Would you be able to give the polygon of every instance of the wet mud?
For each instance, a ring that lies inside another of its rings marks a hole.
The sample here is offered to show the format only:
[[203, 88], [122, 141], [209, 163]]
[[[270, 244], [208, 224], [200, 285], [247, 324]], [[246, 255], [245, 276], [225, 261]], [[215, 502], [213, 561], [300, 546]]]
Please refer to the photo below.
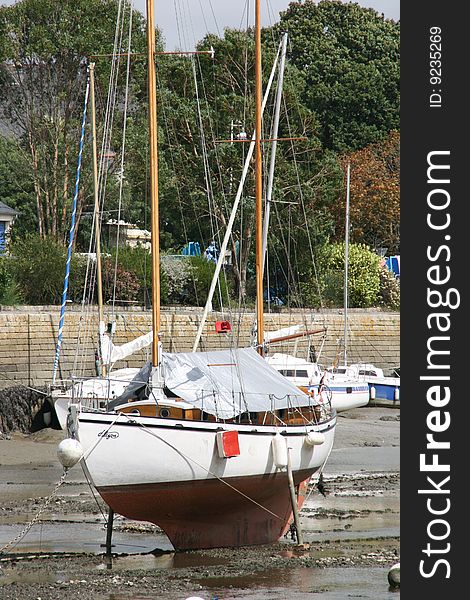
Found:
[[107, 506], [91, 490], [79, 466], [71, 469], [65, 482], [51, 499], [50, 495], [63, 472], [56, 457], [56, 448], [64, 434], [48, 429], [29, 435], [14, 433], [0, 441], [0, 549], [19, 536], [39, 512], [41, 516], [26, 535], [0, 553], [0, 597], [5, 600], [69, 600], [78, 598], [98, 600], [144, 600], [158, 598], [174, 600], [197, 596], [209, 600], [289, 598], [294, 600], [313, 597], [334, 600], [350, 597], [397, 599], [399, 593], [388, 590], [387, 571], [399, 559], [399, 410], [367, 407], [339, 415], [334, 448], [324, 472], [322, 486], [313, 480], [307, 501], [300, 515], [305, 545], [299, 548], [290, 534], [278, 543], [266, 546], [175, 553], [164, 533], [155, 526], [117, 517], [114, 525], [112, 556], [105, 555]]

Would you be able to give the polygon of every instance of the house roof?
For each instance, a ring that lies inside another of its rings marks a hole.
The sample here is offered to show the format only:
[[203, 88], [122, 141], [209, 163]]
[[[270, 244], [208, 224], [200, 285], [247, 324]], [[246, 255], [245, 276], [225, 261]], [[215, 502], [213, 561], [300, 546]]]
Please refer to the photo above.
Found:
[[14, 216], [18, 214], [18, 212], [5, 204], [5, 203], [0, 200], [0, 214], [9, 215], [10, 215]]

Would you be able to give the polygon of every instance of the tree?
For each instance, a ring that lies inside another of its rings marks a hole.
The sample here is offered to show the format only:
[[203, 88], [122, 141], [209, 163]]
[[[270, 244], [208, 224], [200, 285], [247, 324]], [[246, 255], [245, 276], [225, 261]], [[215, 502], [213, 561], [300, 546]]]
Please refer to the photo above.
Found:
[[[65, 242], [69, 224], [79, 144], [81, 115], [83, 111], [88, 61], [91, 55], [112, 53], [119, 4], [115, 0], [23, 0], [10, 7], [0, 7], [0, 61], [1, 111], [25, 149], [29, 151], [36, 204], [38, 229], [41, 236], [51, 235], [60, 242]], [[91, 169], [84, 169], [77, 213], [78, 221], [88, 194], [92, 197], [90, 190]], [[137, 49], [144, 45], [143, 16], [134, 10], [133, 17], [134, 42]], [[103, 76], [109, 73], [112, 61], [108, 60], [101, 72]]]
[[286, 11], [282, 13], [280, 23], [274, 28], [279, 31], [288, 31], [292, 50], [291, 59], [301, 72], [306, 84], [303, 93], [304, 103], [318, 115], [321, 123], [321, 138], [326, 147], [341, 151], [354, 150], [381, 139], [391, 130], [399, 127], [399, 23], [386, 19], [373, 10], [364, 8], [355, 3], [347, 3], [336, 0], [307, 0], [302, 3], [293, 1]]
[[[169, 238], [181, 245], [191, 240], [199, 240], [204, 247], [212, 238], [220, 241], [224, 234], [242, 171], [248, 143], [230, 143], [230, 136], [244, 131], [250, 140], [254, 125], [254, 45], [251, 32], [226, 29], [223, 38], [210, 34], [198, 44], [198, 49], [203, 50], [213, 47], [215, 51], [214, 61], [204, 56], [193, 61], [185, 58], [159, 58], [159, 122], [164, 125], [159, 132], [162, 231], [169, 233]], [[299, 239], [297, 244], [301, 262], [308, 262], [311, 256], [306, 238], [306, 226], [310, 227], [315, 242], [326, 239], [333, 230], [327, 207], [337, 198], [337, 188], [340, 181], [337, 160], [329, 153], [324, 153], [316, 133], [319, 127], [316, 115], [302, 104], [301, 97], [304, 82], [295, 66], [288, 64], [284, 81], [284, 100], [279, 132], [280, 137], [305, 137], [304, 141], [278, 143], [274, 197], [278, 202], [273, 213], [269, 238], [272, 250], [277, 256], [277, 269], [287, 271], [288, 258], [286, 223], [290, 223]], [[251, 163], [240, 207], [235, 221], [230, 246], [237, 295], [242, 299], [246, 297], [248, 279], [253, 271], [254, 223], [254, 163]], [[270, 32], [266, 29], [263, 33], [263, 81], [267, 81], [277, 49]], [[264, 130], [268, 139], [272, 121], [273, 91], [264, 116]], [[265, 156], [269, 157], [270, 143], [264, 145]], [[196, 98], [193, 64], [199, 93]]]
[[[400, 134], [396, 131], [392, 131], [385, 140], [369, 145], [362, 149], [342, 157], [343, 169], [349, 162], [351, 167], [350, 202], [350, 219], [351, 227], [350, 234], [352, 241], [365, 244], [377, 249], [383, 247], [387, 248], [389, 254], [395, 254], [399, 252], [400, 240], [399, 234], [400, 218]], [[336, 221], [338, 225], [336, 239], [344, 239], [345, 205], [345, 191], [344, 188], [336, 205]]]
[[12, 230], [13, 239], [26, 233], [37, 229], [37, 218], [35, 206], [35, 200], [33, 179], [31, 173], [30, 157], [21, 147], [16, 139], [0, 136], [0, 199], [19, 213]]

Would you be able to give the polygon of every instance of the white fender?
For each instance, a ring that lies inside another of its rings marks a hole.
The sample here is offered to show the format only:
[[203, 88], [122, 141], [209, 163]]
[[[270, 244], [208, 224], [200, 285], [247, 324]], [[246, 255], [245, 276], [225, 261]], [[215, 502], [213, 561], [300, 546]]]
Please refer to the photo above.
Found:
[[397, 386], [394, 391], [394, 401], [398, 401], [399, 399], [399, 389]]
[[376, 388], [373, 386], [371, 386], [370, 389], [370, 398], [371, 400], [375, 400], [376, 396]]
[[325, 442], [325, 438], [324, 434], [320, 432], [311, 431], [305, 436], [304, 440], [305, 444], [309, 446], [321, 445]]
[[288, 459], [287, 446], [286, 440], [280, 433], [276, 433], [272, 440], [272, 447], [274, 463], [278, 468], [286, 468], [288, 463]]

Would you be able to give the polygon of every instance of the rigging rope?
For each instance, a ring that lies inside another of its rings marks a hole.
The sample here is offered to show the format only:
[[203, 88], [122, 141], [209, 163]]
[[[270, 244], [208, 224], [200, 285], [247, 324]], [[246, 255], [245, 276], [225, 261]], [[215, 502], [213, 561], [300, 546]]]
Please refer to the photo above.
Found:
[[62, 342], [62, 338], [69, 281], [70, 269], [72, 255], [72, 251], [75, 234], [75, 224], [79, 187], [84, 139], [86, 119], [90, 82], [89, 74], [88, 72], [82, 120], [80, 141], [74, 194], [68, 245], [66, 266], [60, 316], [57, 342], [53, 370], [52, 384], [55, 384]]

